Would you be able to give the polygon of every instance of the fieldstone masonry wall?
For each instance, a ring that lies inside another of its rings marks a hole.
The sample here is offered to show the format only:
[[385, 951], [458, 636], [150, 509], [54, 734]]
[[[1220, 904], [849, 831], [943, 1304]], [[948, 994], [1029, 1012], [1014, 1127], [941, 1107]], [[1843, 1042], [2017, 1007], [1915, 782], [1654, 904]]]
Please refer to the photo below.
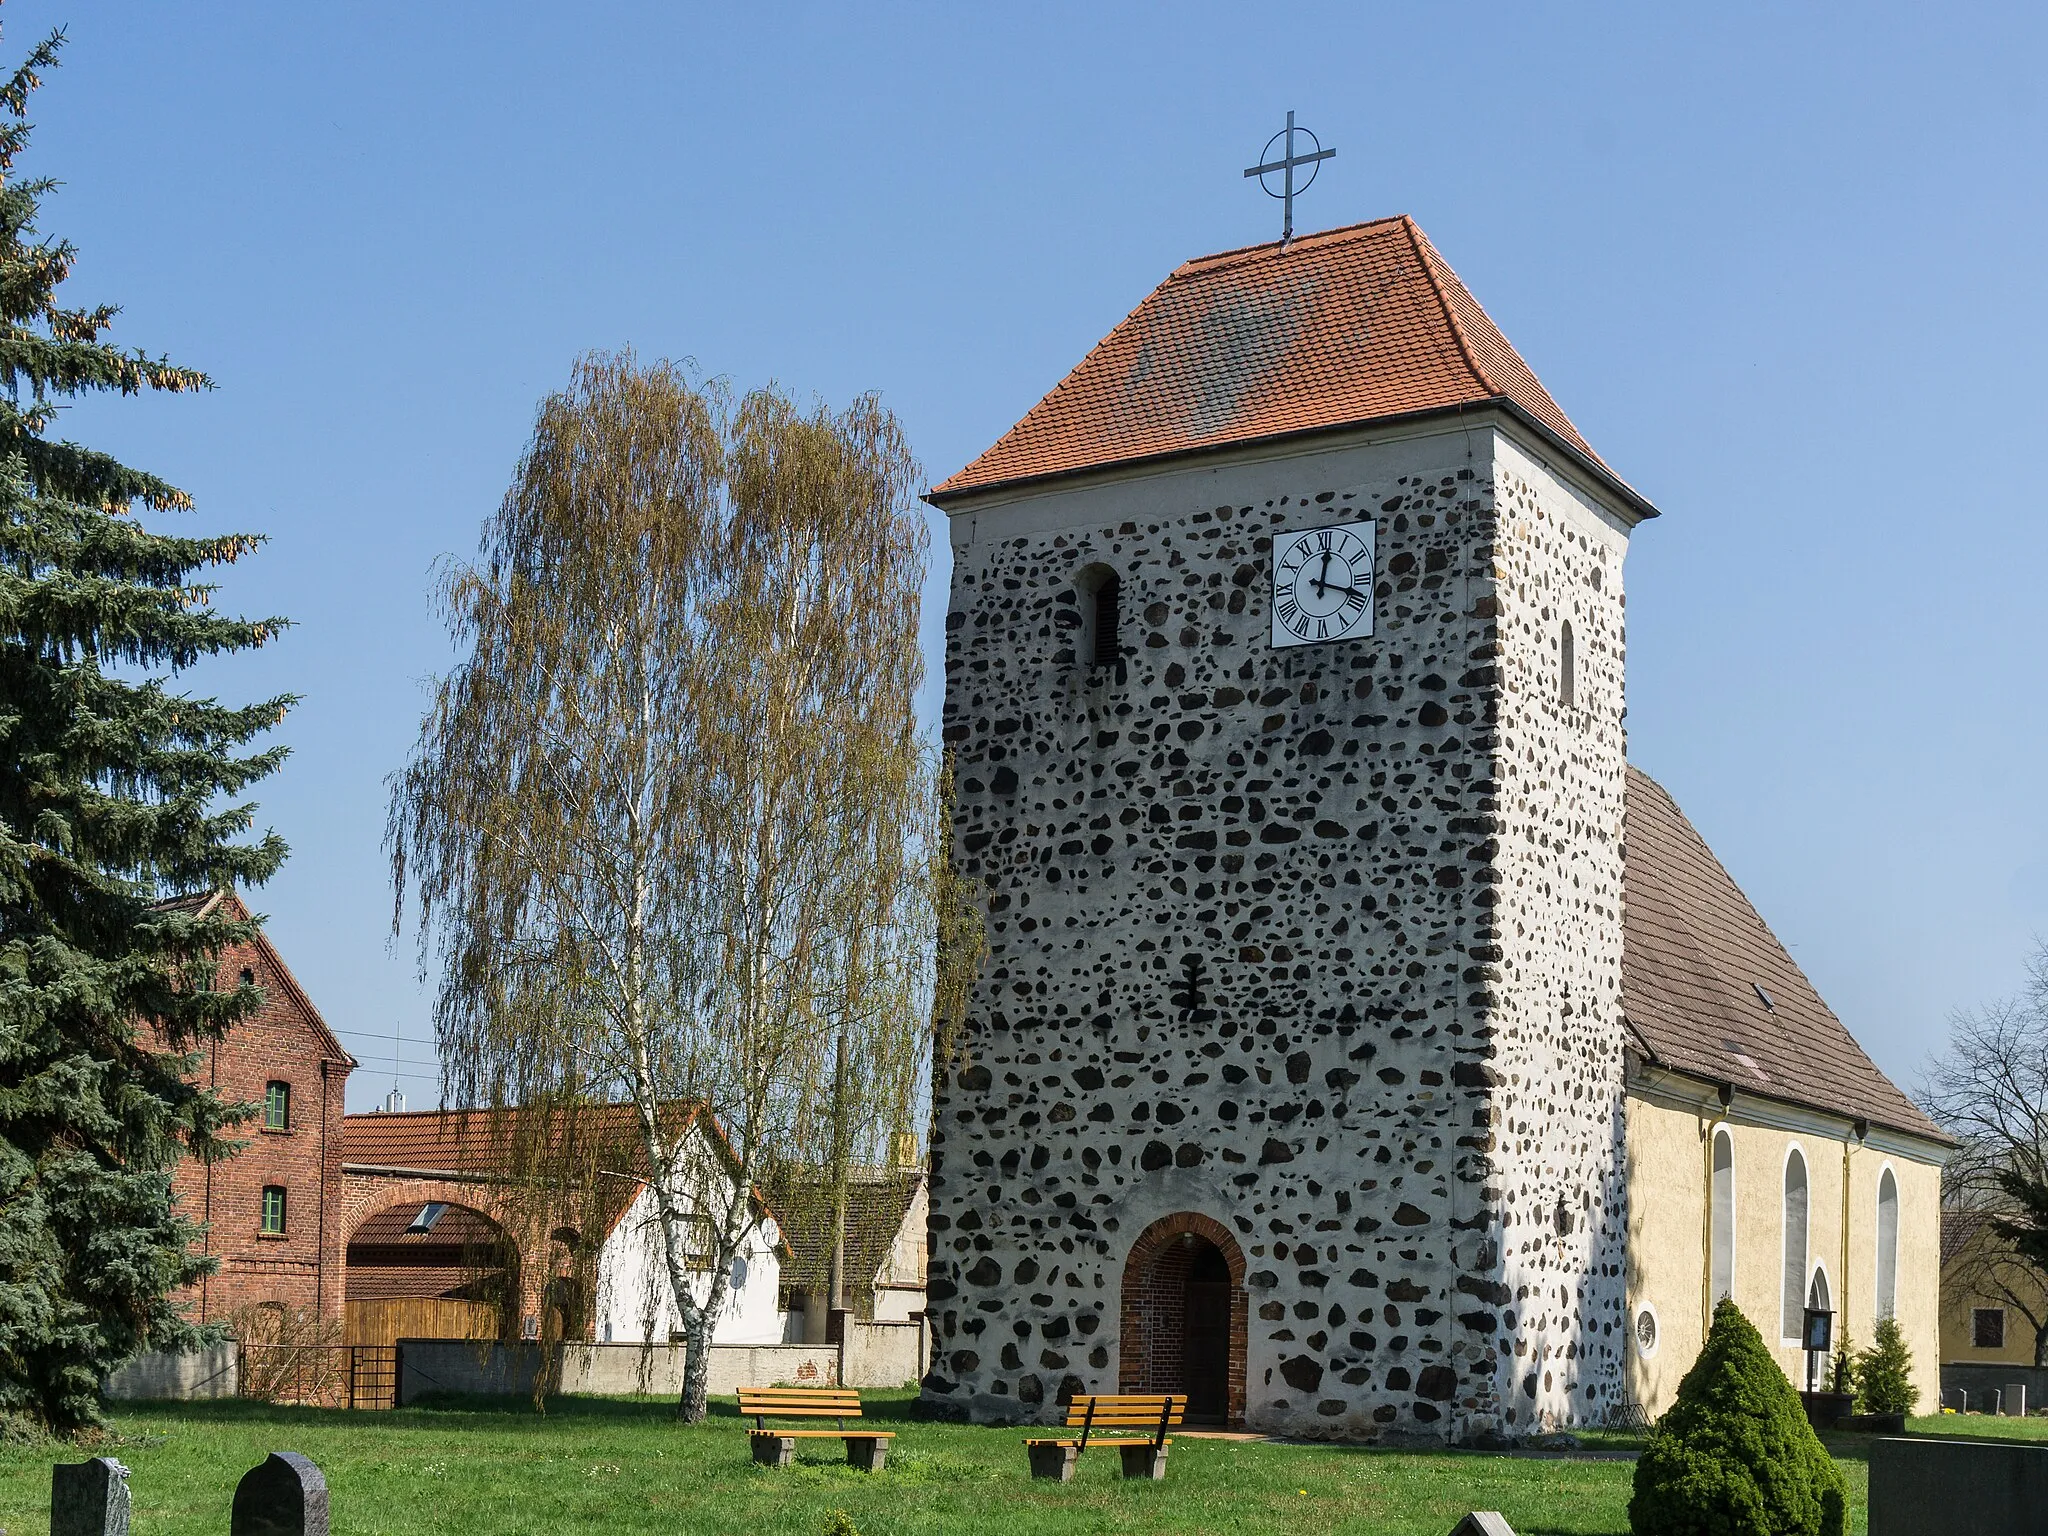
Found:
[[[1333, 1437], [1481, 1437], [1594, 1417], [1621, 1389], [1620, 1031], [1621, 561], [1627, 533], [1488, 426], [1155, 475], [955, 513], [945, 735], [957, 758], [959, 852], [966, 872], [987, 884], [990, 952], [964, 1033], [964, 1061], [937, 1087], [929, 1290], [937, 1344], [926, 1396], [976, 1418], [1049, 1418], [1064, 1395], [1139, 1378], [1120, 1319], [1127, 1257], [1149, 1226], [1194, 1213], [1222, 1224], [1241, 1251], [1241, 1413], [1252, 1426]], [[1377, 632], [1368, 640], [1282, 651], [1269, 645], [1269, 544], [1274, 530], [1369, 518], [1378, 521]], [[1087, 619], [1074, 576], [1100, 565], [1122, 580], [1121, 659], [1097, 669], [1074, 653]], [[1572, 709], [1557, 703], [1558, 625], [1571, 616], [1580, 681]]]
[[[1491, 1165], [1501, 1246], [1501, 1325], [1512, 1342], [1509, 1426], [1591, 1419], [1625, 1393], [1625, 1221], [1623, 1176], [1622, 837], [1626, 769], [1623, 724], [1625, 653], [1621, 575], [1627, 536], [1506, 440], [1496, 440], [1495, 483], [1498, 529], [1494, 553], [1501, 684], [1497, 762], [1496, 956], [1480, 958], [1493, 989], [1494, 1090]], [[1576, 674], [1570, 705], [1563, 702], [1561, 635], [1571, 625]]]

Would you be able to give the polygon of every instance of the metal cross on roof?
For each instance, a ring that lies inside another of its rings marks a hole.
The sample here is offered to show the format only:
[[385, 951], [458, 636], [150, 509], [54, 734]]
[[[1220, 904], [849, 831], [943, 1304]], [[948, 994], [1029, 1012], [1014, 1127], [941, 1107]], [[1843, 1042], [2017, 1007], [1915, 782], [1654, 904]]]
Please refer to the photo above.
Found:
[[[1292, 206], [1295, 196], [1309, 187], [1318, 173], [1320, 162], [1334, 156], [1336, 150], [1323, 148], [1312, 130], [1296, 127], [1294, 111], [1287, 112], [1286, 128], [1271, 138], [1262, 154], [1262, 163], [1244, 171], [1244, 178], [1258, 177], [1266, 193], [1283, 201], [1283, 245], [1291, 239], [1293, 227]], [[1297, 155], [1294, 151], [1296, 133], [1306, 136], [1315, 149], [1312, 153]], [[1310, 166], [1308, 177], [1298, 188], [1295, 182], [1295, 169], [1301, 166]], [[1264, 179], [1275, 171], [1282, 175], [1282, 189], [1277, 191]], [[1273, 158], [1274, 145], [1283, 145], [1281, 158]]]

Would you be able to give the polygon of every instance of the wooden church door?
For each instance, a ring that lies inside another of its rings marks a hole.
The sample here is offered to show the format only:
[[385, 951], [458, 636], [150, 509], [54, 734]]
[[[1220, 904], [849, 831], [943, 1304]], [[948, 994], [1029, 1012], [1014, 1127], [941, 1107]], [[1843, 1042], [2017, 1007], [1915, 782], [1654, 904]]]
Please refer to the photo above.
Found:
[[1184, 1289], [1183, 1358], [1187, 1396], [1187, 1420], [1224, 1423], [1228, 1409], [1228, 1369], [1231, 1303], [1228, 1267], [1222, 1252], [1208, 1243], [1189, 1267]]

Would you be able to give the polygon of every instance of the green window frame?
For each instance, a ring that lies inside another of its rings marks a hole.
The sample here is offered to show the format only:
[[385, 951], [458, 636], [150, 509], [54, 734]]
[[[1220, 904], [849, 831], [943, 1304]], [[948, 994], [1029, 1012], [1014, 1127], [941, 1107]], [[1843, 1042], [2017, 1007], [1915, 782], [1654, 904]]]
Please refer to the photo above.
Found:
[[283, 1186], [265, 1186], [262, 1192], [261, 1224], [260, 1231], [263, 1235], [284, 1235], [286, 1228], [286, 1214], [287, 1210], [286, 1191]]
[[280, 1081], [270, 1081], [266, 1088], [264, 1116], [264, 1128], [269, 1131], [287, 1131], [290, 1127], [290, 1084]]

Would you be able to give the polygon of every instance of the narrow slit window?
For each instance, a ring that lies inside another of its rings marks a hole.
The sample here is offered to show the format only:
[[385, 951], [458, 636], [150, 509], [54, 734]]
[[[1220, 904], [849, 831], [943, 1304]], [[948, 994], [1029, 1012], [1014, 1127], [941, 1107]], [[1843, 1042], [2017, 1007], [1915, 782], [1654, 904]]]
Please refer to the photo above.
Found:
[[1895, 1313], [1897, 1269], [1897, 1246], [1899, 1207], [1897, 1182], [1892, 1170], [1886, 1167], [1880, 1177], [1878, 1194], [1877, 1231], [1876, 1315], [1880, 1318], [1890, 1317]]
[[262, 1192], [260, 1232], [264, 1235], [283, 1236], [286, 1230], [287, 1202], [286, 1190], [280, 1186], [265, 1186]]
[[290, 1130], [290, 1085], [281, 1081], [272, 1081], [267, 1084], [265, 1098], [264, 1128], [269, 1131], [279, 1132]]
[[1571, 625], [1567, 622], [1562, 625], [1560, 637], [1560, 704], [1568, 708], [1576, 706], [1576, 671], [1575, 638]]
[[1796, 1147], [1787, 1157], [1784, 1174], [1781, 1339], [1796, 1340], [1802, 1336], [1806, 1291], [1808, 1244], [1808, 1178], [1805, 1160]]
[[1711, 1221], [1711, 1300], [1716, 1303], [1732, 1294], [1734, 1281], [1735, 1203], [1732, 1139], [1725, 1129], [1715, 1134], [1712, 1155]]
[[1120, 579], [1113, 573], [1106, 576], [1094, 592], [1091, 665], [1098, 668], [1114, 665], [1120, 653]]

